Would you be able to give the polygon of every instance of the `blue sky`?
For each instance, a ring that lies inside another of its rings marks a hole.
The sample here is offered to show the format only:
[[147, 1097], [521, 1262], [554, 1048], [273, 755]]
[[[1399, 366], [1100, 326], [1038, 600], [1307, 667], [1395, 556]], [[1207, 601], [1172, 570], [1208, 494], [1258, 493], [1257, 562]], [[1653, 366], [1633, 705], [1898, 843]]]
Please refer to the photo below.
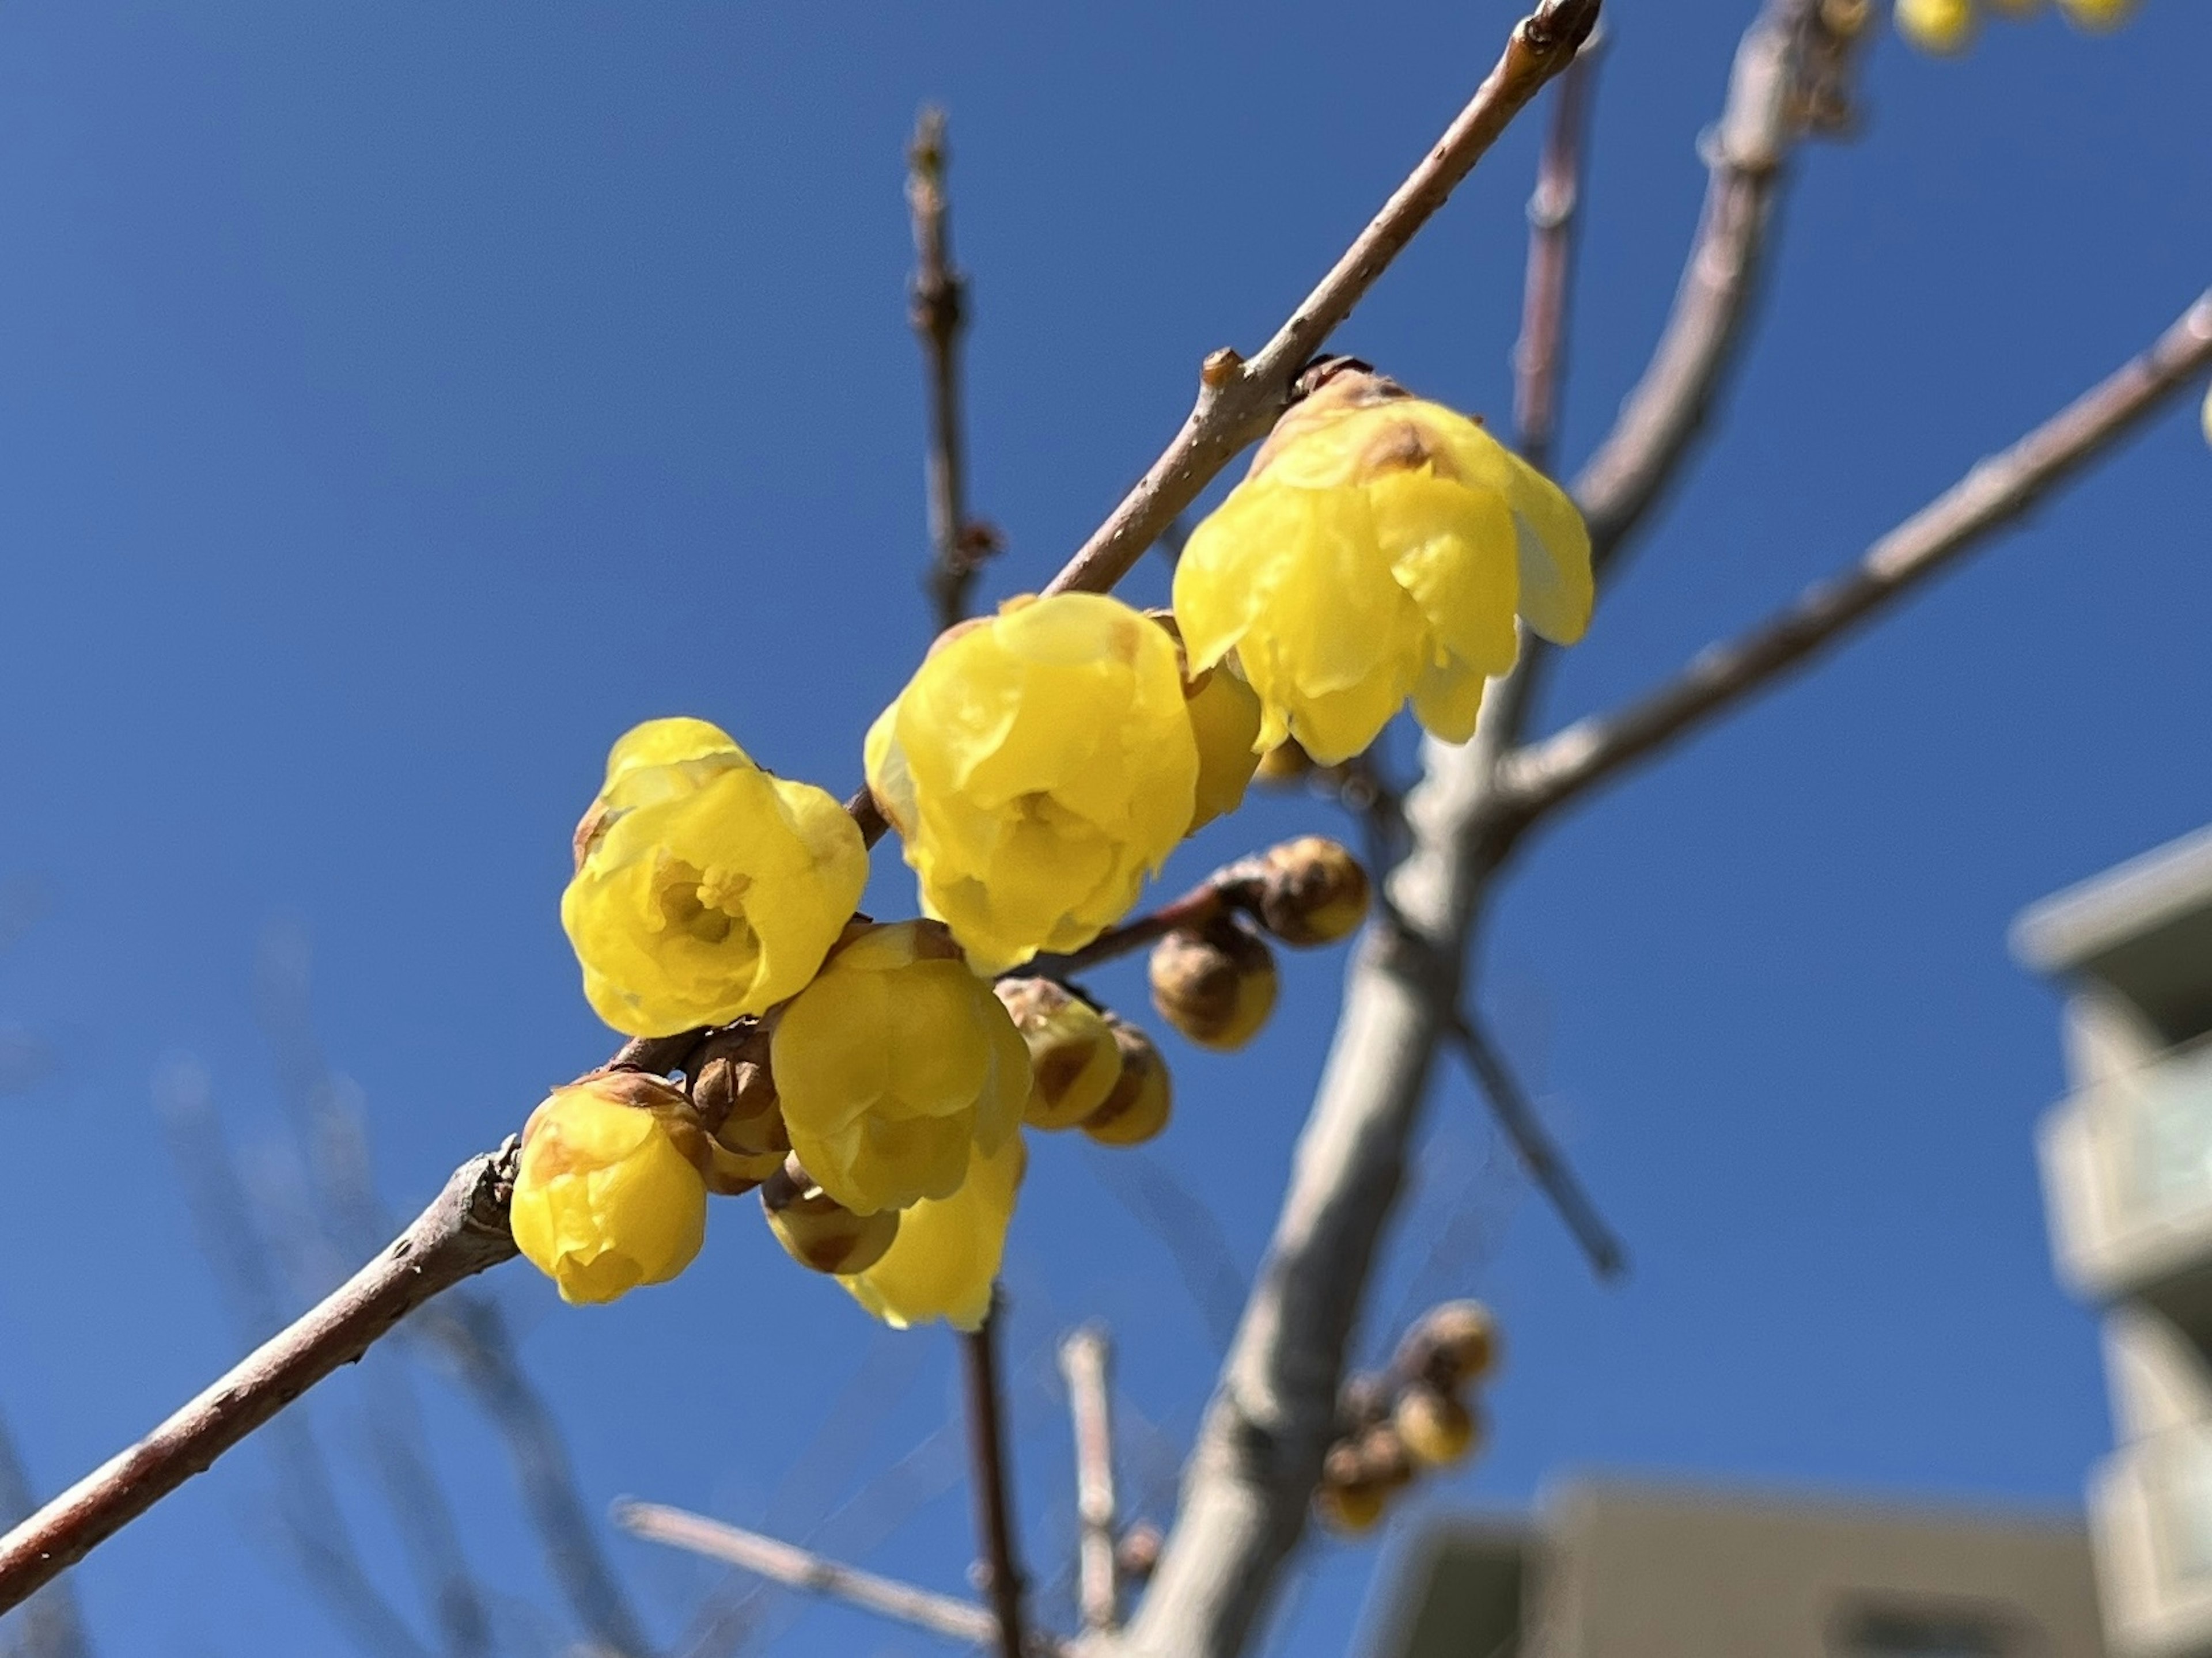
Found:
[[[995, 593], [1040, 583], [1175, 428], [1205, 350], [1258, 344], [1462, 100], [1516, 12], [1504, 3], [1111, 8], [198, 4], [43, 0], [0, 15], [0, 526], [8, 601], [0, 671], [1, 880], [35, 883], [46, 909], [0, 957], [0, 1019], [51, 1045], [52, 1074], [0, 1102], [0, 1195], [19, 1243], [0, 1268], [0, 1399], [42, 1483], [75, 1478], [215, 1375], [235, 1348], [157, 1128], [148, 1079], [179, 1052], [204, 1062], [233, 1138], [267, 1179], [284, 1120], [253, 1002], [255, 952], [273, 921], [312, 939], [320, 1037], [369, 1102], [383, 1190], [409, 1209], [609, 1043], [582, 1002], [556, 915], [570, 829], [615, 734], [655, 714], [714, 717], [777, 770], [848, 787], [862, 731], [925, 644], [919, 366], [905, 320], [902, 146], [921, 100], [951, 107], [957, 252], [973, 275], [972, 495], [1009, 540]], [[1485, 1003], [1633, 1255], [1626, 1284], [1601, 1290], [1496, 1157], [1473, 1094], [1448, 1077], [1369, 1345], [1416, 1284], [1492, 1299], [1510, 1333], [1490, 1456], [1413, 1506], [1522, 1502], [1550, 1474], [1589, 1466], [2068, 1505], [2109, 1436], [2091, 1320], [2051, 1279], [2030, 1132], [2059, 1086], [2054, 999], [2006, 959], [2007, 921], [2029, 900], [2212, 818], [2211, 454], [2183, 409], [1842, 655], [1550, 832], [1518, 868], [1486, 950]], [[2134, 27], [2093, 42], [2045, 18], [1948, 64], [1875, 46], [1863, 137], [1807, 155], [1751, 358], [1697, 480], [1677, 495], [1559, 681], [1557, 718], [1608, 704], [1792, 593], [2147, 341], [2212, 278], [2212, 163], [2201, 99], [2212, 10], [2152, 0]], [[883, 1336], [731, 1202], [685, 1278], [601, 1312], [568, 1313], [519, 1266], [498, 1282], [596, 1504], [626, 1492], [802, 1530], [947, 1418], [956, 1379], [945, 1339]], [[1097, 1315], [1118, 1330], [1137, 1485], [1190, 1428], [1216, 1354], [1169, 1251], [1124, 1204], [1157, 1165], [1202, 1202], [1236, 1271], [1255, 1262], [1329, 1026], [1341, 957], [1296, 961], [1273, 1030], [1234, 1062], [1178, 1053], [1181, 1114], [1146, 1165], [1042, 1146], [1010, 1260], [1021, 1505], [1036, 1575], [1060, 1577], [1072, 1525], [1066, 1435], [1046, 1354], [1056, 1331]], [[1640, 367], [1669, 296], [1703, 180], [1694, 154], [1750, 0], [1623, 3], [1603, 72], [1565, 440], [1579, 458]], [[268, 1461], [249, 1448], [104, 1549], [76, 1576], [103, 1652], [185, 1655], [337, 1649], [275, 1540]], [[1425, 392], [1504, 417], [1535, 127], [1513, 133], [1338, 337]], [[419, 1387], [477, 1576], [519, 1604], [556, 1600], [479, 1419], [439, 1378]], [[1340, 1653], [1395, 1533], [1372, 1547], [1313, 1546], [1273, 1651]], [[365, 1473], [360, 1394], [342, 1378], [313, 1409], [372, 1571], [411, 1606], [392, 1527]], [[955, 1588], [970, 1555], [964, 1492], [947, 1487], [883, 1540], [829, 1530], [881, 1569]], [[656, 1633], [678, 1631], [712, 1573], [624, 1540], [614, 1555]], [[1318, 803], [1275, 798], [1208, 834], [1170, 878], [1329, 818]], [[900, 1631], [816, 1612], [781, 1650], [924, 1651]], [[1449, 1210], [1480, 1221], [1437, 1272], [1422, 1268]], [[874, 907], [911, 903], [884, 854]], [[1097, 987], [1140, 1002], [1133, 966]]]

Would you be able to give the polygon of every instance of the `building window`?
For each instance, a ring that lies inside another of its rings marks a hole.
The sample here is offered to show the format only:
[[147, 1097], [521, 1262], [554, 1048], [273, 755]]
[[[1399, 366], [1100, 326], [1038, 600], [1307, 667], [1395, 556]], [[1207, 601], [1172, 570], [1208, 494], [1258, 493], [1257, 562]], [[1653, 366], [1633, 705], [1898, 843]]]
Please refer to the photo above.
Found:
[[2030, 1649], [2019, 1637], [2016, 1623], [1983, 1607], [1857, 1607], [1839, 1621], [1829, 1649], [1832, 1658], [2027, 1658]]

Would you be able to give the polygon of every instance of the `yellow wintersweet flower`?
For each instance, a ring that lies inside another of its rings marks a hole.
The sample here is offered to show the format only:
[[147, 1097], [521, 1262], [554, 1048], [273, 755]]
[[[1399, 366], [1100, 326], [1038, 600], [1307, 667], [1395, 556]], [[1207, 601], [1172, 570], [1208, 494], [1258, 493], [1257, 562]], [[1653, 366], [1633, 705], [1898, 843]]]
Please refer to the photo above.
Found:
[[860, 1216], [952, 1195], [968, 1171], [971, 1145], [987, 1154], [998, 1151], [1016, 1131], [1032, 1083], [1027, 1050], [1006, 1010], [968, 967], [943, 926], [915, 920], [890, 926], [856, 926], [810, 985], [782, 1011], [771, 1041], [770, 1063], [793, 1151], [811, 1180], [836, 1203]]
[[840, 1280], [870, 1314], [901, 1330], [941, 1318], [963, 1332], [978, 1329], [989, 1310], [992, 1290], [1028, 1157], [1023, 1139], [1017, 1133], [988, 1155], [979, 1147], [965, 1180], [950, 1197], [919, 1202], [904, 1212], [891, 1247], [873, 1266]]
[[1200, 764], [1174, 641], [1137, 611], [1109, 597], [1066, 594], [1010, 603], [995, 616], [947, 635], [867, 735], [866, 775], [875, 799], [902, 835], [905, 858], [917, 873], [924, 913], [948, 924], [979, 972], [998, 973], [1042, 950], [1074, 950], [1122, 916], [1191, 824]]
[[1189, 834], [1238, 807], [1261, 760], [1254, 745], [1262, 716], [1258, 696], [1243, 677], [1233, 653], [1211, 668], [1193, 673], [1183, 649], [1182, 635], [1172, 610], [1148, 610], [1146, 614], [1176, 641], [1187, 705], [1200, 761]]
[[2073, 23], [2091, 32], [2106, 32], [2116, 29], [2128, 21], [2136, 6], [2136, 0], [2058, 0], [2061, 9]]
[[705, 1141], [681, 1092], [659, 1079], [634, 1073], [612, 1073], [556, 1090], [533, 1113], [526, 1127], [510, 1211], [511, 1230], [522, 1254], [555, 1281], [562, 1299], [573, 1303], [608, 1303], [638, 1285], [672, 1279], [695, 1258], [703, 1241], [708, 1193], [697, 1161]]
[[1471, 737], [1486, 677], [1505, 672], [1517, 657], [1516, 611], [1542, 637], [1570, 644], [1585, 631], [1593, 602], [1588, 531], [1566, 495], [1469, 420], [1360, 367], [1340, 369], [1281, 418], [1239, 486], [1191, 535], [1176, 568], [1173, 603], [1194, 669], [1209, 668], [1234, 650], [1265, 711], [1255, 746], [1264, 751], [1293, 737], [1316, 762], [1334, 764], [1363, 750], [1407, 699], [1423, 726], [1448, 742]]
[[1893, 15], [1899, 33], [1911, 44], [1927, 52], [1951, 56], [1964, 51], [1972, 41], [1978, 22], [1972, 0], [1897, 0]]
[[576, 832], [577, 872], [562, 897], [562, 920], [582, 968], [586, 998], [610, 1026], [635, 1035], [660, 1035], [760, 1013], [804, 987], [852, 914], [867, 877], [867, 853], [857, 828], [834, 798], [811, 785], [782, 780], [760, 769], [722, 731], [701, 720], [662, 719], [634, 728], [611, 752], [605, 784]]

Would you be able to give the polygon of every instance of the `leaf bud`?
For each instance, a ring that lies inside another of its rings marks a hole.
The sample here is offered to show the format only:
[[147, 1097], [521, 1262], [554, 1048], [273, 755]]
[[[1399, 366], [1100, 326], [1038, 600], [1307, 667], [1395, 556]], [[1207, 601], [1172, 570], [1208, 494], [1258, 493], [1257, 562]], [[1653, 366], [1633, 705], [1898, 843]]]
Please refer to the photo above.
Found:
[[793, 1158], [788, 1158], [760, 1186], [761, 1200], [769, 1227], [788, 1254], [803, 1266], [830, 1275], [862, 1272], [882, 1260], [897, 1235], [900, 1221], [899, 1211], [885, 1209], [866, 1216], [856, 1215], [830, 1197]]
[[1257, 910], [1260, 921], [1273, 936], [1292, 946], [1307, 947], [1333, 943], [1347, 936], [1362, 924], [1369, 906], [1370, 885], [1366, 872], [1351, 852], [1339, 842], [1320, 836], [1307, 836], [1272, 847], [1261, 857]]
[[1030, 1057], [1031, 1080], [1023, 1120], [1031, 1127], [1049, 1131], [1073, 1127], [1087, 1120], [1113, 1093], [1122, 1070], [1121, 1053], [1107, 1019], [1091, 1004], [1048, 979], [1025, 978], [999, 981], [994, 988], [1023, 1038]]
[[1474, 1449], [1478, 1437], [1478, 1424], [1473, 1411], [1459, 1399], [1423, 1384], [1407, 1388], [1400, 1396], [1392, 1417], [1396, 1436], [1405, 1450], [1421, 1464], [1440, 1468], [1463, 1461]]
[[1116, 1082], [1102, 1103], [1082, 1122], [1083, 1132], [1096, 1142], [1110, 1146], [1133, 1146], [1153, 1139], [1166, 1128], [1172, 1111], [1172, 1081], [1164, 1058], [1146, 1032], [1109, 1014], [1106, 1017], [1121, 1060]]
[[1248, 1043], [1265, 1023], [1276, 1000], [1278, 981], [1273, 954], [1264, 941], [1236, 920], [1221, 920], [1208, 926], [1202, 933], [1179, 930], [1168, 933], [1155, 947], [1150, 960], [1150, 982], [1154, 1005], [1162, 1016], [1195, 1044], [1218, 1051], [1234, 1051]]
[[1115, 1557], [1117, 1574], [1131, 1585], [1140, 1585], [1149, 1580], [1157, 1566], [1164, 1540], [1159, 1528], [1150, 1522], [1140, 1521], [1130, 1526], [1116, 1544]]

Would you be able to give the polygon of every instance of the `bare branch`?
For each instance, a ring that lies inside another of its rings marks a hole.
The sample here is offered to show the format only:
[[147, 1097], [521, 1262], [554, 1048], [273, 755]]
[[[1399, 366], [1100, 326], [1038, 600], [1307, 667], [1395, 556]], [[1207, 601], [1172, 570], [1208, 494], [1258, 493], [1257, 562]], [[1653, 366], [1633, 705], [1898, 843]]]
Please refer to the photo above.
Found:
[[1469, 1008], [1455, 1010], [1448, 1029], [1459, 1050], [1480, 1083], [1498, 1122], [1528, 1173], [1554, 1207], [1600, 1278], [1614, 1278], [1626, 1268], [1626, 1254], [1543, 1126], [1528, 1097], [1486, 1029]]
[[1587, 131], [1602, 33], [1593, 33], [1556, 84], [1553, 121], [1540, 161], [1537, 183], [1528, 208], [1530, 229], [1522, 330], [1515, 353], [1516, 446], [1524, 459], [1540, 471], [1550, 471], [1557, 434], [1559, 392], [1565, 366], [1567, 300], [1571, 288]]
[[1607, 564], [1657, 501], [1706, 422], [1752, 308], [1764, 261], [1767, 231], [1786, 176], [1784, 163], [1798, 130], [1800, 69], [1808, 41], [1822, 37], [1818, 0], [1769, 0], [1738, 48], [1723, 118], [1705, 142], [1710, 179], [1700, 222], [1665, 330], [1645, 372], [1625, 402], [1610, 434], [1576, 479], [1572, 490], [1589, 523], [1595, 558]]
[[[765, 1576], [790, 1588], [834, 1599], [953, 1640], [976, 1645], [995, 1644], [1000, 1633], [995, 1615], [982, 1606], [835, 1562], [791, 1544], [672, 1507], [627, 1500], [613, 1506], [614, 1522], [641, 1538], [693, 1552]], [[1051, 1637], [1033, 1631], [1027, 1637], [1029, 1649], [1044, 1658], [1057, 1658], [1065, 1649]]]
[[274, 1417], [314, 1383], [360, 1356], [410, 1311], [434, 1295], [517, 1253], [505, 1219], [518, 1150], [512, 1140], [500, 1152], [473, 1157], [457, 1169], [440, 1194], [393, 1243], [310, 1312], [257, 1350], [141, 1441], [71, 1487], [0, 1539], [0, 1611], [12, 1607]]
[[1093, 1324], [1073, 1331], [1061, 1344], [1059, 1360], [1067, 1387], [1076, 1455], [1077, 1503], [1081, 1532], [1079, 1558], [1079, 1604], [1085, 1632], [1108, 1632], [1117, 1627], [1120, 1619], [1116, 1559], [1117, 1506], [1115, 1478], [1110, 1376], [1112, 1356], [1110, 1339], [1103, 1327]]
[[966, 279], [951, 261], [946, 173], [948, 161], [945, 113], [927, 106], [921, 112], [909, 149], [907, 189], [917, 263], [911, 290], [910, 319], [928, 369], [931, 438], [926, 476], [933, 561], [929, 584], [940, 630], [964, 619], [979, 562], [995, 545], [995, 531], [967, 518], [959, 346], [966, 321]]
[[2119, 440], [2212, 366], [2212, 290], [2208, 290], [2151, 347], [2008, 449], [1976, 465], [1959, 483], [1875, 543], [1850, 571], [1810, 588], [1784, 610], [1743, 635], [1706, 648], [1675, 678], [1624, 708], [1585, 719], [1503, 762], [1503, 784], [1530, 817], [1553, 810], [1741, 702], [1911, 590], [2032, 507], [2044, 495]]
[[[33, 1597], [21, 1613], [18, 1637], [12, 1649], [21, 1658], [92, 1658], [92, 1648], [73, 1588], [65, 1578], [53, 1582]], [[14, 1526], [27, 1518], [37, 1506], [33, 1487], [6, 1419], [0, 1418], [0, 1525]]]
[[1197, 402], [1176, 438], [1046, 591], [1105, 591], [1115, 586], [1239, 450], [1262, 435], [1287, 401], [1296, 376], [1543, 84], [1568, 64], [1596, 22], [1601, 0], [1544, 0], [1516, 28], [1498, 64], [1447, 130], [1331, 270], [1255, 356], [1247, 362], [1231, 349], [1208, 357]]
[[994, 1304], [977, 1330], [959, 1333], [978, 1535], [984, 1546], [988, 1584], [996, 1617], [996, 1638], [1001, 1658], [1024, 1658], [1024, 1578], [1016, 1553], [1009, 1480], [1006, 1462], [1006, 1434], [998, 1363], [996, 1337], [1003, 1305], [994, 1291]]

